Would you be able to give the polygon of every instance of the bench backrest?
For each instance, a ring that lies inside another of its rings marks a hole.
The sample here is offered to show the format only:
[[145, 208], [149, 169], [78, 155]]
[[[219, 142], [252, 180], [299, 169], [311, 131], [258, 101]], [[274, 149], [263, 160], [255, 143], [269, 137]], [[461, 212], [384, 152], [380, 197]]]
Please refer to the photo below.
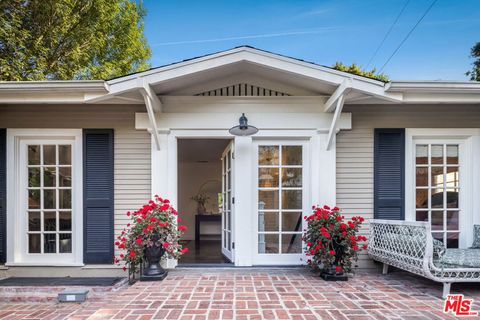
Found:
[[374, 219], [370, 221], [371, 231], [368, 253], [373, 258], [393, 266], [419, 274], [423, 274], [428, 268], [428, 262], [433, 253], [432, 238], [430, 228], [430, 224], [426, 222], [415, 222], [392, 220], [382, 220]]

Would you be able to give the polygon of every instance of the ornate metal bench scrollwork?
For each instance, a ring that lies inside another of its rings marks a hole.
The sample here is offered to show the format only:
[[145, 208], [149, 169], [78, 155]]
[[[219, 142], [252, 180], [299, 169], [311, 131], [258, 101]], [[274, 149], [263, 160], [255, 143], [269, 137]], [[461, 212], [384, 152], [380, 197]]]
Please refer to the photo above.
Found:
[[458, 282], [480, 282], [480, 249], [445, 249], [442, 243], [432, 238], [430, 224], [426, 222], [415, 222], [391, 220], [379, 220], [375, 219], [371, 221], [371, 232], [368, 253], [371, 258], [384, 264], [383, 269], [385, 275], [388, 271], [388, 266], [392, 266], [427, 278], [435, 281], [443, 283], [443, 299], [449, 294], [451, 283]]

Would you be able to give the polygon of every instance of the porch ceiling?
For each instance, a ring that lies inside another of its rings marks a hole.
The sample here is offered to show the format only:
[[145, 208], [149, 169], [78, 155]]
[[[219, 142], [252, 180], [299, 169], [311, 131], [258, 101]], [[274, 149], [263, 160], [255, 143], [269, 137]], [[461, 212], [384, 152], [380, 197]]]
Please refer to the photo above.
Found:
[[203, 163], [214, 162], [219, 162], [223, 152], [231, 140], [229, 139], [178, 139], [178, 162], [187, 162], [192, 163], [199, 162]]

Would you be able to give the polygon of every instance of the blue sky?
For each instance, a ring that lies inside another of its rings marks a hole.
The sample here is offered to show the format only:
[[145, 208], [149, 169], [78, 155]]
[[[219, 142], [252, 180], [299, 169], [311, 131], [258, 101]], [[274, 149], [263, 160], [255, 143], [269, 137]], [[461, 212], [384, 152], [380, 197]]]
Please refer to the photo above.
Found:
[[[304, 1], [261, 0], [185, 1], [143, 0], [147, 11], [145, 22], [145, 33], [152, 50], [151, 65], [157, 66], [246, 44], [270, 51], [329, 66], [339, 61], [349, 64], [354, 62], [365, 67], [407, 0], [338, 0]], [[438, 0], [425, 18], [384, 69], [385, 73], [395, 80], [468, 80], [464, 74], [471, 66], [470, 49], [474, 43], [480, 41], [480, 2], [476, 0]], [[410, 0], [397, 24], [372, 62], [370, 66], [380, 68], [432, 2], [432, 0]]]

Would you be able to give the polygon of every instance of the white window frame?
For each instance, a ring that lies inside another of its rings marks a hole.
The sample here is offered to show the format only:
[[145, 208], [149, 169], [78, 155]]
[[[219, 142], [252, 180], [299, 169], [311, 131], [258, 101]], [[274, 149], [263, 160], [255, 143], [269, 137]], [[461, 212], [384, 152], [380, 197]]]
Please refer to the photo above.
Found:
[[[83, 172], [82, 149], [82, 129], [7, 129], [7, 198], [7, 226], [9, 233], [7, 240], [7, 266], [83, 266], [83, 191], [82, 186]], [[28, 238], [27, 234], [28, 222], [27, 216], [28, 196], [26, 183], [27, 171], [25, 145], [30, 144], [61, 144], [62, 142], [72, 144], [72, 253], [50, 253], [46, 254], [28, 253]]]
[[[255, 139], [253, 143], [253, 171], [252, 188], [253, 192], [252, 199], [252, 212], [254, 213], [253, 234], [253, 265], [298, 265], [302, 264], [306, 261], [302, 243], [302, 252], [297, 254], [287, 253], [258, 253], [258, 189], [258, 146], [270, 145], [274, 146], [278, 145], [285, 146], [302, 146], [302, 204], [302, 223], [301, 230], [302, 234], [306, 226], [305, 220], [303, 218], [311, 213], [310, 192], [311, 184], [310, 167], [310, 158], [309, 141], [301, 139], [283, 139], [282, 138], [265, 140], [261, 139]], [[281, 231], [281, 217], [279, 220], [279, 228]], [[281, 236], [283, 232], [276, 233]]]
[[424, 143], [427, 144], [459, 144], [459, 164], [460, 168], [459, 177], [460, 181], [459, 190], [459, 208], [460, 212], [459, 219], [459, 227], [460, 231], [459, 244], [459, 248], [466, 248], [472, 245], [473, 237], [473, 224], [480, 224], [480, 218], [473, 213], [480, 208], [480, 203], [479, 196], [473, 196], [479, 192], [480, 164], [475, 163], [474, 159], [479, 159], [480, 153], [480, 129], [417, 129], [413, 128], [406, 129], [405, 168], [405, 219], [408, 221], [416, 221], [416, 205], [415, 180], [416, 176], [415, 163], [415, 145]]

